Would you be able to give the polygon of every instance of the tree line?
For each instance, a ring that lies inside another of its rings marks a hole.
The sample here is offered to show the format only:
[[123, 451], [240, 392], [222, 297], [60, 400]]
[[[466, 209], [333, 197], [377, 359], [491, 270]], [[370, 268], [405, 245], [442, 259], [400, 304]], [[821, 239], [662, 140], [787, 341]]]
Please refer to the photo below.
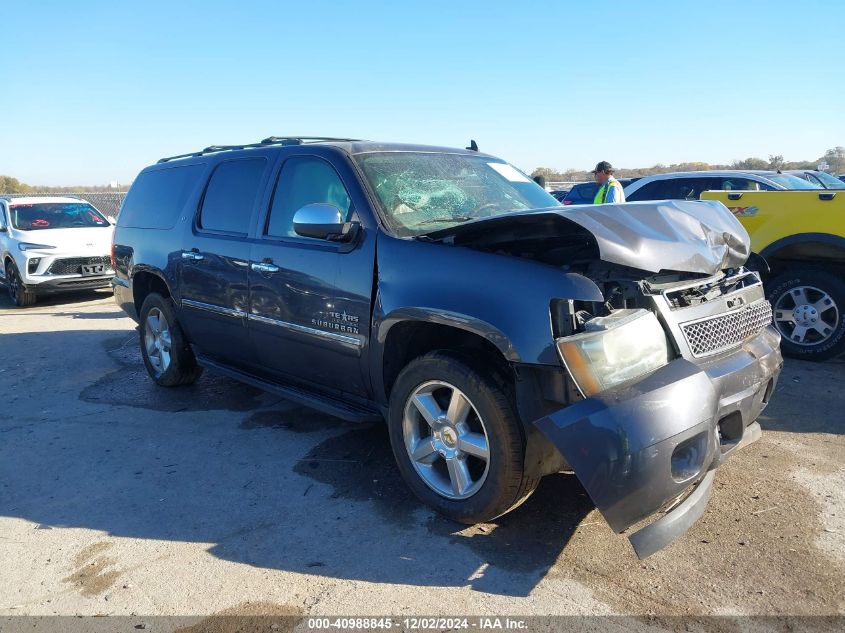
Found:
[[31, 185], [20, 182], [17, 178], [5, 175], [0, 175], [0, 194], [55, 193], [111, 192], [127, 191], [126, 186], [121, 185], [120, 189], [116, 189], [106, 186], [79, 185], [67, 186], [49, 186]]
[[[786, 161], [782, 155], [770, 155], [768, 160], [754, 157], [734, 161], [729, 165], [700, 162], [685, 162], [668, 165], [658, 164], [650, 167], [632, 168], [617, 168], [614, 173], [618, 177], [640, 177], [669, 172], [730, 169], [759, 170], [816, 169], [820, 162], [827, 162], [829, 172], [836, 175], [845, 173], [845, 147], [839, 146], [826, 151], [824, 155], [814, 161]], [[32, 185], [26, 184], [11, 176], [0, 175], [0, 193], [16, 194], [29, 193], [51, 193], [111, 192], [116, 191], [108, 186], [85, 186], [81, 185], [56, 187]], [[591, 171], [571, 169], [560, 171], [547, 167], [538, 167], [532, 172], [532, 176], [542, 175], [547, 182], [562, 181], [583, 181], [592, 179]]]
[[[729, 164], [711, 164], [704, 162], [685, 162], [668, 165], [658, 164], [650, 167], [632, 168], [615, 168], [615, 175], [620, 178], [631, 177], [642, 177], [662, 173], [681, 171], [718, 170], [728, 169], [761, 170], [816, 169], [821, 162], [826, 162], [828, 166], [827, 171], [835, 175], [845, 173], [845, 147], [838, 146], [826, 151], [822, 157], [813, 161], [786, 161], [782, 155], [770, 155], [768, 160], [752, 157], [741, 160], [736, 160]], [[593, 179], [589, 170], [568, 169], [561, 171], [546, 167], [538, 167], [532, 172], [532, 176], [542, 175], [547, 182], [562, 181], [583, 181]]]

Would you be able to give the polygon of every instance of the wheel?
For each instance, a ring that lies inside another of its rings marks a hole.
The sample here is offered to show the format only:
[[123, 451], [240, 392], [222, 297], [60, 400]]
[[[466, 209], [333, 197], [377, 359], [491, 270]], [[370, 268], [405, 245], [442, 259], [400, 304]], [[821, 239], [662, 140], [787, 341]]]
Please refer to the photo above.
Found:
[[444, 352], [432, 352], [409, 363], [398, 377], [391, 393], [388, 418], [391, 445], [402, 476], [419, 499], [450, 519], [470, 524], [492, 520], [521, 504], [535, 489], [539, 479], [527, 476], [524, 470], [525, 437], [512, 403], [492, 374], [477, 366], [470, 360]]
[[767, 287], [768, 295], [774, 310], [774, 324], [783, 336], [781, 346], [785, 355], [806, 360], [819, 361], [832, 358], [845, 351], [845, 281], [830, 273], [810, 268], [800, 268], [784, 272], [771, 279]]
[[171, 300], [157, 293], [150, 293], [144, 301], [140, 313], [140, 347], [145, 366], [149, 374], [157, 384], [168, 387], [193, 383], [200, 375], [201, 371], [175, 317]]
[[36, 295], [24, 285], [20, 277], [17, 267], [13, 261], [9, 261], [6, 265], [6, 283], [8, 292], [11, 300], [19, 307], [25, 307], [33, 305], [36, 301]]

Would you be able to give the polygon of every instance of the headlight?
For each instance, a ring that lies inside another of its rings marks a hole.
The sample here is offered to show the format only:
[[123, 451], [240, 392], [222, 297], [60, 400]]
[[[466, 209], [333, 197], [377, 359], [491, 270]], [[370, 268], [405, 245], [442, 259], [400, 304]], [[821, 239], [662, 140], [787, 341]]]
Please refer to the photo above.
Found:
[[57, 247], [50, 245], [38, 244], [34, 243], [22, 242], [18, 244], [18, 249], [22, 251], [33, 250], [45, 250], [54, 249]]
[[593, 318], [585, 323], [585, 332], [557, 339], [557, 347], [564, 363], [576, 384], [586, 398], [648, 373], [668, 363], [669, 359], [669, 346], [663, 329], [654, 314], [644, 309], [624, 309], [615, 311], [610, 316]]

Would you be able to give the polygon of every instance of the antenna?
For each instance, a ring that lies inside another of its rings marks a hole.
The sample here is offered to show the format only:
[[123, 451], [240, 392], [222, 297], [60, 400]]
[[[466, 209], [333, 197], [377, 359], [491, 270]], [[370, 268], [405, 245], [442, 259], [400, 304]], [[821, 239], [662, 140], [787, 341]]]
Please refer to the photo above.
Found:
[[472, 151], [478, 152], [479, 150], [476, 141], [471, 139], [470, 144], [471, 145], [465, 148], [466, 149]]

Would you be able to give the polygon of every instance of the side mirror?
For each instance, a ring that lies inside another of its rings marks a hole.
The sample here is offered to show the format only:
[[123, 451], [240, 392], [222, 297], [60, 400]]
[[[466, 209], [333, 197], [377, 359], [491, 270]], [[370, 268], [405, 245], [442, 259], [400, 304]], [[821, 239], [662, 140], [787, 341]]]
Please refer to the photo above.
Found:
[[357, 233], [359, 226], [358, 222], [344, 222], [341, 213], [340, 209], [330, 204], [324, 203], [313, 203], [301, 207], [295, 214], [293, 220], [294, 231], [300, 236], [333, 241], [347, 242], [352, 240]]

